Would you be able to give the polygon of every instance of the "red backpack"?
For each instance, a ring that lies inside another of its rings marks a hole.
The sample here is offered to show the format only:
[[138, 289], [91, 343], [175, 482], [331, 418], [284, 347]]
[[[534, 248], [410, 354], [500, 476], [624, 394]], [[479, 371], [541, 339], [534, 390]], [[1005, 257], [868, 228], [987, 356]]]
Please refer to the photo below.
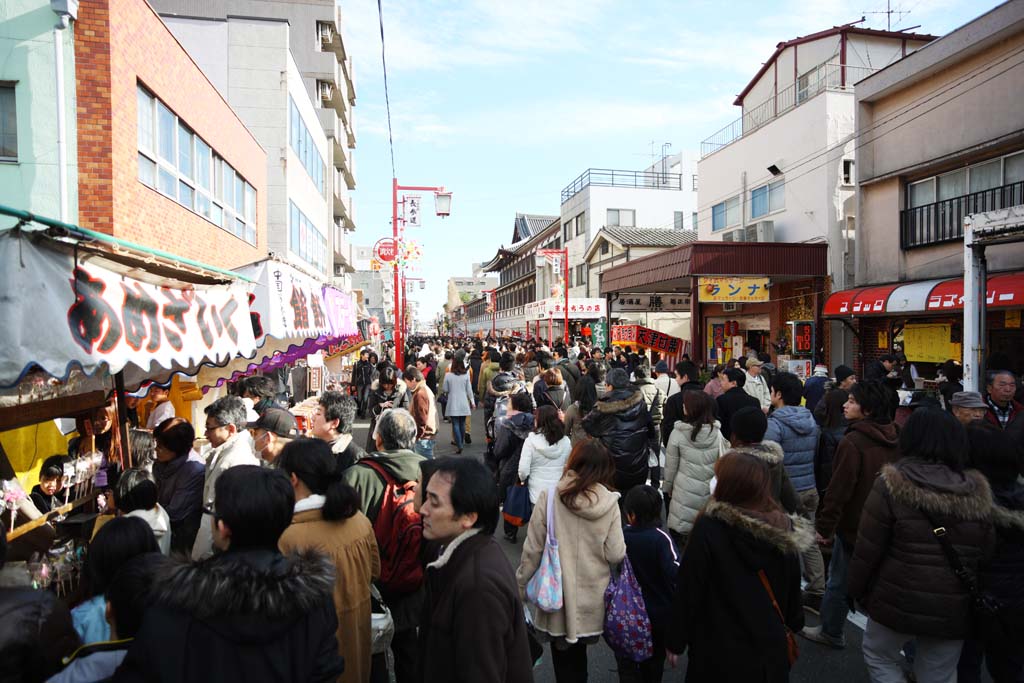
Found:
[[374, 533], [379, 547], [381, 570], [379, 583], [384, 592], [399, 595], [409, 593], [419, 588], [424, 578], [424, 571], [420, 560], [423, 528], [421, 515], [412, 508], [417, 485], [417, 481], [398, 482], [383, 465], [371, 458], [365, 458], [358, 463], [367, 465], [381, 477], [385, 485], [380, 507], [373, 524]]

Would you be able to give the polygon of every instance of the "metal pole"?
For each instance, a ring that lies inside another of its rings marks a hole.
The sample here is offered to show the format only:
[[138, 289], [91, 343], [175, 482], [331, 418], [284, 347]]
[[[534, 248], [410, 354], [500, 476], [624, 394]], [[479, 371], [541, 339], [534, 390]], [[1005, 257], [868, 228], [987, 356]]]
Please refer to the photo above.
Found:
[[66, 113], [64, 71], [63, 37], [65, 28], [69, 27], [69, 16], [61, 13], [58, 24], [53, 28], [54, 45], [57, 117], [58, 190], [59, 196], [59, 216], [61, 221], [69, 222], [69, 212], [67, 166]]
[[401, 299], [403, 292], [399, 291], [400, 285], [397, 258], [398, 254], [398, 185], [397, 178], [393, 178], [393, 190], [392, 197], [393, 209], [392, 222], [395, 253], [395, 259], [393, 263], [394, 295], [395, 299], [394, 304], [394, 326], [395, 356], [396, 364], [400, 371], [404, 369], [404, 349], [401, 328]]
[[984, 252], [974, 244], [974, 218], [969, 216], [964, 221], [964, 280], [963, 365], [963, 386], [966, 391], [981, 391], [982, 381], [983, 347], [983, 329], [986, 300], [985, 264], [980, 256]]
[[569, 341], [569, 298], [568, 285], [569, 273], [568, 248], [564, 250], [564, 300], [564, 325], [563, 340], [566, 347], [568, 347]]

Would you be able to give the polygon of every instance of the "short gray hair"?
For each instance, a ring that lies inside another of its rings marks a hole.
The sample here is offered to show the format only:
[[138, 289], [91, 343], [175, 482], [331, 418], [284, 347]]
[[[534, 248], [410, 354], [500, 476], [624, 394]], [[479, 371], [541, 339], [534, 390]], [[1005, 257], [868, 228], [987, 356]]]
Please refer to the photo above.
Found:
[[415, 443], [418, 429], [415, 420], [408, 410], [398, 408], [386, 411], [382, 413], [376, 425], [377, 434], [381, 437], [383, 451], [391, 451], [403, 449], [412, 449]]
[[225, 426], [232, 424], [240, 431], [246, 428], [248, 423], [246, 406], [242, 399], [236, 396], [225, 396], [215, 401], [204, 409], [205, 414], [217, 421], [220, 425]]

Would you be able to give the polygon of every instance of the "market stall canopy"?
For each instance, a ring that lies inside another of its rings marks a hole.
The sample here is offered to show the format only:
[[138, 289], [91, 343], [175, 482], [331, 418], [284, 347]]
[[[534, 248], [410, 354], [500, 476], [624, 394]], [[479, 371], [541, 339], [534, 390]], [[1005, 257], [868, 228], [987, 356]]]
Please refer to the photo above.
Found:
[[[830, 295], [824, 304], [823, 316], [833, 318], [914, 314], [938, 314], [963, 310], [963, 278], [919, 281], [844, 290]], [[1017, 272], [989, 275], [987, 283], [987, 308], [1024, 308], [1024, 272]]]
[[613, 345], [637, 347], [658, 351], [663, 357], [677, 359], [690, 352], [690, 342], [640, 325], [614, 325], [611, 329], [611, 341]]
[[253, 355], [257, 347], [249, 315], [247, 285], [216, 270], [174, 273], [174, 265], [156, 258], [159, 252], [143, 253], [120, 247], [111, 253], [78, 236], [25, 226], [0, 231], [0, 288], [6, 299], [0, 310], [0, 327], [4, 332], [4, 352], [0, 358], [0, 388], [5, 389], [3, 404], [38, 399], [105, 389], [107, 376], [121, 372], [129, 390], [148, 380], [165, 382], [176, 372], [194, 375], [204, 366], [223, 366], [238, 355]]

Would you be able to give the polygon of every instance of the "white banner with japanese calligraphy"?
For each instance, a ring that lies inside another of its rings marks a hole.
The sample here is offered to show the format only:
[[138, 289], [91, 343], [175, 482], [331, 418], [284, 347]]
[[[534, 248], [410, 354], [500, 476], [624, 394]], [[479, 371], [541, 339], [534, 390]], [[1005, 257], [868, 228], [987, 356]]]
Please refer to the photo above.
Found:
[[89, 376], [101, 371], [112, 373], [124, 371], [126, 385], [133, 386], [146, 379], [164, 380], [173, 372], [195, 373], [204, 364], [222, 365], [240, 354], [251, 355], [257, 350], [249, 314], [248, 290], [244, 285], [190, 286], [171, 279], [142, 281], [114, 271], [121, 266], [108, 261], [106, 268], [97, 256], [81, 251], [77, 259], [69, 246], [47, 242], [44, 238], [10, 230], [0, 232], [0, 286], [4, 299], [0, 309], [0, 338], [4, 351], [0, 356], [0, 386], [13, 387], [27, 372], [40, 370], [63, 381], [77, 368]]
[[258, 315], [265, 335], [279, 339], [305, 339], [328, 335], [332, 335], [333, 331], [323, 293], [323, 285], [284, 262], [268, 259], [263, 261], [236, 269], [238, 272], [256, 281], [255, 298], [251, 307], [254, 313]]
[[[565, 317], [566, 302], [564, 298], [550, 298], [530, 303], [525, 306], [525, 319], [531, 321], [554, 319], [561, 319]], [[602, 318], [606, 315], [606, 301], [602, 298], [586, 298], [570, 297], [568, 301], [568, 311], [570, 319], [585, 320]]]

